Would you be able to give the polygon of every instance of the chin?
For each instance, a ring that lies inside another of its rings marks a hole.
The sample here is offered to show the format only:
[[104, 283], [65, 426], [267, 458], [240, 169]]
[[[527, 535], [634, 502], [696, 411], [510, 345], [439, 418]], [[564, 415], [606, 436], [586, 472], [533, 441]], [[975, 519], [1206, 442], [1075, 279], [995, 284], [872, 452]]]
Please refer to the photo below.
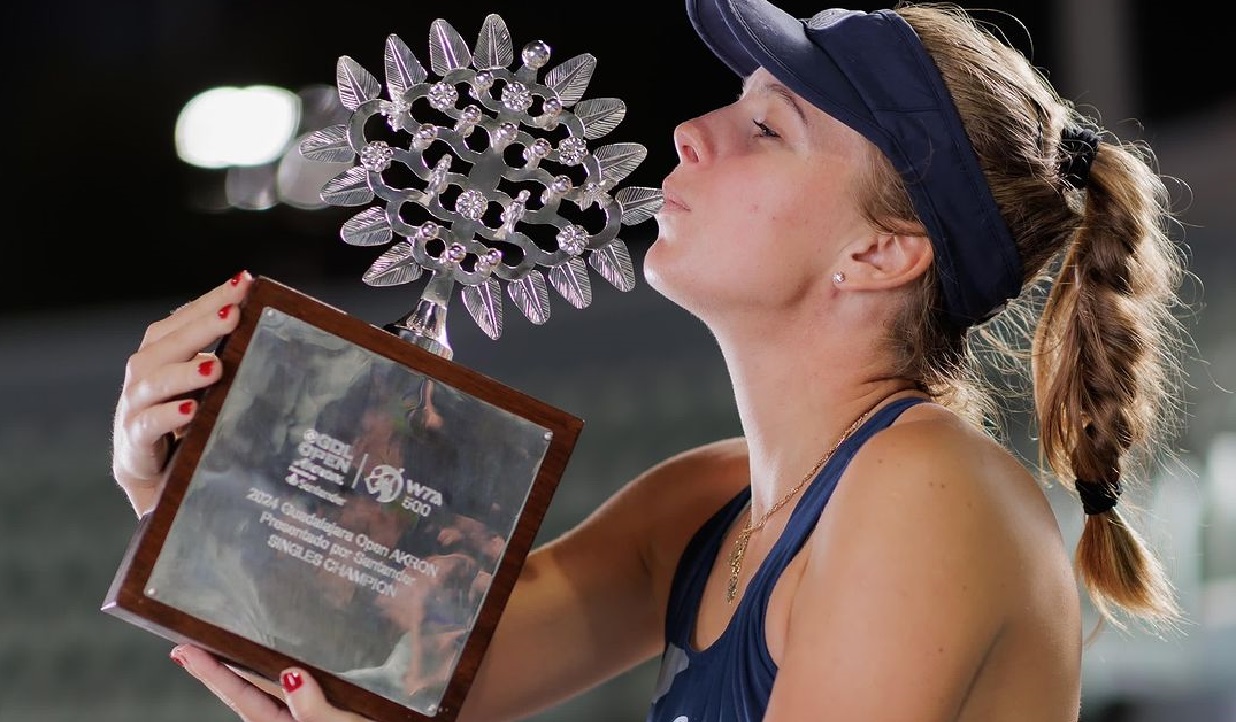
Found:
[[643, 273], [646, 283], [654, 290], [669, 297], [667, 280], [666, 267], [669, 261], [666, 257], [669, 253], [666, 242], [663, 237], [659, 237], [649, 247], [644, 256], [643, 263]]
[[643, 272], [645, 281], [649, 287], [673, 303], [694, 314], [695, 302], [697, 294], [692, 285], [698, 279], [697, 275], [692, 273], [688, 263], [668, 247], [663, 239], [659, 239], [649, 247], [644, 257]]

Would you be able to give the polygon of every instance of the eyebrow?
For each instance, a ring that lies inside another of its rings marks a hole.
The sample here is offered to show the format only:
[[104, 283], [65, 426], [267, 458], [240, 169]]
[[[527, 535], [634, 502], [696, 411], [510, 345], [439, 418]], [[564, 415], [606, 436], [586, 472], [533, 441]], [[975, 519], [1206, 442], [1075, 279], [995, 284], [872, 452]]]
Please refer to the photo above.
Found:
[[[790, 107], [805, 125], [810, 125], [808, 118], [792, 91], [780, 83], [774, 82], [761, 85], [758, 91], [770, 93]], [[748, 75], [743, 82], [742, 94], [744, 95], [751, 90], [753, 75]]]

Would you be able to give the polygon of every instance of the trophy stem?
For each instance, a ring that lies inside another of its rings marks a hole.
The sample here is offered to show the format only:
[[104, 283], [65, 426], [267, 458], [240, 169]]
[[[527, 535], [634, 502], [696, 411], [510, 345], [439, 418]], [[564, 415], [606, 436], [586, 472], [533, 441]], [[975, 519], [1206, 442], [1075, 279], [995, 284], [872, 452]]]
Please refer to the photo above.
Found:
[[452, 276], [433, 272], [422, 293], [421, 298], [415, 308], [401, 319], [383, 326], [384, 330], [395, 334], [407, 341], [449, 360], [453, 357], [453, 351], [448, 340], [446, 330], [446, 307], [454, 282]]

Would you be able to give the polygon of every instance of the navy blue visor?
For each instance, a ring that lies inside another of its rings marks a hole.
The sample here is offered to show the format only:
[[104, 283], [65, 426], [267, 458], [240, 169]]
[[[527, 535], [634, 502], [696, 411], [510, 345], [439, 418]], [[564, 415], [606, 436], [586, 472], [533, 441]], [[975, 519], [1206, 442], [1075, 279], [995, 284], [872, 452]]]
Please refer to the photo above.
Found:
[[687, 0], [688, 17], [707, 46], [738, 75], [745, 78], [761, 66], [792, 91], [870, 140], [885, 155], [902, 178], [918, 216], [932, 242], [945, 310], [952, 323], [965, 328], [989, 319], [1021, 291], [1021, 268], [1016, 246], [999, 211], [958, 112], [938, 69], [911, 26], [891, 9], [868, 12], [839, 9], [826, 10], [802, 21], [764, 0]]

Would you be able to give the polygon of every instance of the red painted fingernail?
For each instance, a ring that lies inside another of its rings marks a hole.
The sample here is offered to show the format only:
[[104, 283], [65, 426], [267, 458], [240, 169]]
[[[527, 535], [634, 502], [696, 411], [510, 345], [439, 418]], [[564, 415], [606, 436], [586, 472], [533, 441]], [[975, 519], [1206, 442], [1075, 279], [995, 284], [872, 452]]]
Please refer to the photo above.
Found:
[[193, 411], [194, 405], [192, 401], [184, 401], [179, 404], [178, 408], [179, 412], [183, 415], [189, 415]]
[[248, 272], [243, 270], [239, 272], [229, 280], [229, 284], [233, 286], [237, 286], [248, 274]]
[[214, 362], [213, 360], [209, 360], [199, 363], [198, 370], [199, 374], [203, 376], [209, 376], [213, 370]]
[[177, 651], [173, 650], [169, 655], [172, 660], [177, 664], [183, 667], [187, 665], [183, 658]]
[[282, 673], [281, 680], [282, 686], [285, 692], [290, 693], [294, 692], [302, 686], [303, 682], [302, 676], [298, 672], [291, 671]]
[[222, 319], [227, 319], [229, 316], [234, 305], [230, 304], [220, 309], [217, 313], [218, 317]]

